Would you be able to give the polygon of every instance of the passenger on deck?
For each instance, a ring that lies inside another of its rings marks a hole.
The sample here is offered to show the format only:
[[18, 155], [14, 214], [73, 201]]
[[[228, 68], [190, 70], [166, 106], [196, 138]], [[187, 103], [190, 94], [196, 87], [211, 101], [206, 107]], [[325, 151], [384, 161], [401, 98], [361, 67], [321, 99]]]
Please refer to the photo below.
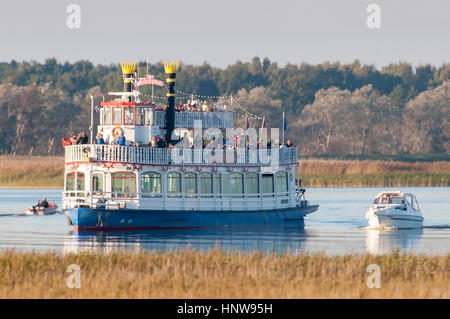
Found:
[[167, 146], [168, 146], [164, 135], [159, 139], [158, 143], [158, 147], [161, 148], [167, 148]]
[[75, 133], [74, 132], [70, 138], [70, 141], [71, 145], [76, 145], [77, 143], [77, 137]]
[[204, 112], [209, 112], [210, 110], [210, 108], [209, 108], [206, 100], [204, 101], [203, 102], [201, 110]]
[[105, 144], [105, 142], [102, 134], [100, 133], [98, 133], [96, 137], [96, 143], [100, 145]]
[[122, 133], [120, 137], [117, 140], [116, 144], [121, 146], [125, 146], [126, 142], [126, 139], [123, 133]]
[[76, 143], [77, 144], [88, 144], [88, 137], [86, 133], [86, 131], [85, 133], [84, 131], [80, 133], [77, 138]]
[[287, 147], [294, 147], [295, 146], [289, 139], [286, 144]]

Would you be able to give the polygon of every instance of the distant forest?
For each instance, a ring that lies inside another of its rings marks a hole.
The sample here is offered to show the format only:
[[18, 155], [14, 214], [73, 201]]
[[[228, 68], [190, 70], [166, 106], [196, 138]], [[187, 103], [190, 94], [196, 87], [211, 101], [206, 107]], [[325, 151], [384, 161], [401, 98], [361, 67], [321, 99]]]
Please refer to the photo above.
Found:
[[[234, 95], [233, 111], [242, 116], [236, 119], [235, 126], [243, 125], [245, 111], [265, 117], [267, 127], [282, 127], [282, 111], [286, 112], [288, 128], [285, 136], [299, 146], [302, 155], [355, 155], [450, 154], [450, 62], [439, 67], [429, 65], [413, 66], [407, 63], [394, 63], [379, 69], [369, 65], [361, 65], [357, 60], [351, 64], [325, 63], [314, 65], [304, 63], [299, 65], [288, 64], [282, 68], [268, 59], [253, 58], [251, 62], [238, 62], [225, 68], [215, 68], [206, 63], [199, 65], [182, 64], [177, 76], [176, 89], [186, 93], [202, 95], [201, 100], [208, 100], [209, 104], [217, 103], [230, 104], [226, 99], [217, 96]], [[59, 139], [73, 132], [87, 131], [89, 124], [90, 95], [94, 95], [97, 104], [110, 91], [119, 91], [123, 87], [119, 63], [112, 65], [95, 65], [88, 61], [81, 61], [74, 63], [60, 63], [54, 59], [48, 59], [44, 63], [30, 62], [19, 62], [0, 63], [0, 154], [31, 155], [52, 155], [64, 153]], [[161, 80], [165, 79], [163, 63], [149, 64], [149, 73]], [[165, 91], [159, 87], [155, 90], [156, 102], [164, 103]], [[146, 74], [146, 62], [139, 62], [140, 77]], [[260, 119], [250, 117], [250, 126], [261, 127]], [[148, 86], [145, 90], [147, 98], [150, 93]]]

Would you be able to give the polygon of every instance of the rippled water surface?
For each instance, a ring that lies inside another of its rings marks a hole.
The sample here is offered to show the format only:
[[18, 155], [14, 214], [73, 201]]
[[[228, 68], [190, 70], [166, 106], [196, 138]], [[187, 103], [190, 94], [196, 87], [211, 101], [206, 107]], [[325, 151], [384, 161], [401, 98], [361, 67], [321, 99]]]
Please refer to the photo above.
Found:
[[165, 230], [115, 233], [75, 232], [68, 226], [66, 217], [63, 213], [47, 216], [24, 216], [25, 209], [44, 196], [54, 200], [59, 206], [61, 201], [61, 190], [32, 189], [0, 189], [0, 250], [11, 249], [21, 250], [54, 251], [62, 253], [92, 250], [108, 252], [122, 250], [136, 251], [141, 250], [157, 250], [166, 251], [189, 247], [200, 250], [209, 250], [218, 244], [225, 250], [273, 252], [283, 253], [288, 250], [292, 253], [307, 252], [323, 252], [329, 254], [362, 253], [385, 253], [395, 250], [432, 254], [450, 254], [450, 188], [402, 188], [401, 190], [415, 193], [425, 218], [424, 228], [407, 230], [382, 230], [366, 229], [365, 211], [381, 188], [326, 188], [308, 189], [307, 194], [308, 199], [320, 205], [320, 210], [306, 217], [304, 227], [243, 229], [175, 230]]

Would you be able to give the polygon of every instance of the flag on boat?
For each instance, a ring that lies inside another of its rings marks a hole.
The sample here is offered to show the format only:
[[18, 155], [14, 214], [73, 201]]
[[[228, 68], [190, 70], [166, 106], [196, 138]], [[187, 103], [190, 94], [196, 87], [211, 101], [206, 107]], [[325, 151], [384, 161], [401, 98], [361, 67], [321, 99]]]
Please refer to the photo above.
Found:
[[148, 85], [153, 85], [160, 86], [160, 87], [164, 86], [164, 82], [159, 80], [155, 79], [153, 75], [147, 75], [146, 77], [139, 80], [136, 84], [137, 86]]
[[288, 127], [287, 129], [287, 119], [283, 111], [283, 130], [286, 131], [287, 131]]

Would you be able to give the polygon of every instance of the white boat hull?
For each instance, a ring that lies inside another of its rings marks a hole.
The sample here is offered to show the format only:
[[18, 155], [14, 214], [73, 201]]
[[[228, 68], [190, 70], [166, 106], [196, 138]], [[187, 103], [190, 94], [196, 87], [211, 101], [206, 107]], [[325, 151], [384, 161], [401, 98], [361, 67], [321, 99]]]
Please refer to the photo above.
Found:
[[369, 226], [374, 227], [391, 227], [400, 229], [411, 228], [419, 228], [423, 227], [423, 218], [419, 216], [409, 215], [397, 216], [399, 215], [382, 215], [380, 216], [371, 216], [368, 220]]

